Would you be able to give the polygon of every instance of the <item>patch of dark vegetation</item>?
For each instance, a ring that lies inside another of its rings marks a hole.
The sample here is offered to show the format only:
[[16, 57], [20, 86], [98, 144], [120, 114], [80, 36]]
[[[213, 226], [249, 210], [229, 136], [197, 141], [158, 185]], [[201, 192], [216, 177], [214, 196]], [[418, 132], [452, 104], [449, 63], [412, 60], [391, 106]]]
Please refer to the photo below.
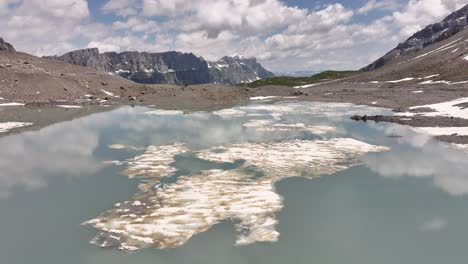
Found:
[[324, 81], [333, 80], [351, 76], [360, 72], [358, 71], [326, 71], [314, 75], [310, 77], [284, 77], [286, 76], [268, 78], [255, 81], [250, 83], [246, 83], [240, 84], [241, 86], [253, 88], [270, 85], [276, 85], [292, 87], [305, 85], [312, 84]]

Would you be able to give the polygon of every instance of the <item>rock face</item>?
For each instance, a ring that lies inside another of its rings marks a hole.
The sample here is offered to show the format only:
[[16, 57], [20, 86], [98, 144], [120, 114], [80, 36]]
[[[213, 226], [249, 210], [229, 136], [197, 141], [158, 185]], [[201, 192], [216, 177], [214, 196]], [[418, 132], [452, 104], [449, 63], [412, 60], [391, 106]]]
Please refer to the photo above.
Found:
[[0, 50], [13, 51], [15, 51], [14, 47], [9, 43], [3, 40], [3, 38], [0, 38]]
[[404, 42], [399, 44], [396, 48], [392, 50], [381, 58], [361, 70], [368, 71], [377, 69], [387, 64], [396, 58], [414, 53], [424, 48], [449, 38], [465, 28], [468, 24], [468, 5], [451, 14], [442, 21], [428, 26], [422, 30], [416, 33]]
[[235, 84], [260, 78], [270, 77], [272, 74], [264, 69], [255, 59], [243, 59], [239, 57], [233, 58], [226, 57], [216, 63], [207, 62], [202, 57], [198, 57], [191, 53], [169, 52], [162, 53], [130, 52], [117, 53], [113, 52], [100, 53], [97, 48], [74, 51], [60, 56], [53, 56], [48, 58], [59, 60], [64, 62], [92, 68], [126, 78], [138, 83], [149, 84], [167, 84], [190, 85], [208, 83]]
[[212, 82], [216, 83], [229, 84], [237, 84], [247, 82], [251, 82], [260, 79], [269, 78], [275, 75], [264, 68], [259, 64], [255, 58], [244, 58], [241, 56], [236, 56], [234, 57], [224, 57], [220, 60], [216, 62], [209, 62], [209, 66], [210, 74], [212, 78]]
[[94, 48], [75, 51], [65, 54], [59, 57], [55, 56], [49, 58], [60, 60], [69, 63], [92, 68], [103, 71], [129, 79], [138, 83], [149, 84], [173, 84], [186, 85], [207, 83], [211, 82], [207, 64], [203, 59], [199, 58], [192, 54], [173, 52], [158, 53], [134, 52], [125, 52], [121, 53], [109, 52], [100, 54], [98, 49]]

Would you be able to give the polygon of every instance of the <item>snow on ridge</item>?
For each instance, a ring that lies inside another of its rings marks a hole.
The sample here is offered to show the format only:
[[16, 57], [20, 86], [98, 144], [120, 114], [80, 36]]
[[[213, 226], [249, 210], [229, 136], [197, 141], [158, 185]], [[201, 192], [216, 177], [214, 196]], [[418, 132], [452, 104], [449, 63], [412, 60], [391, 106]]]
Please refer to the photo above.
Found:
[[452, 44], [457, 42], [461, 40], [463, 38], [459, 38], [449, 43], [438, 48], [423, 54], [416, 57], [410, 60], [418, 59], [426, 56], [433, 53], [437, 53], [445, 50], [448, 49], [452, 48], [460, 44], [452, 45]]

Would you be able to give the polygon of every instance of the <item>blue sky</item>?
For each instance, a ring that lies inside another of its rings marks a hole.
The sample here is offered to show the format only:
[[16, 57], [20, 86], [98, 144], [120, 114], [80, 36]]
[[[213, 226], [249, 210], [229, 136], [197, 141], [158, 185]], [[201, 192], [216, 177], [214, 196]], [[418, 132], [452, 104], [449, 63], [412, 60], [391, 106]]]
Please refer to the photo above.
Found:
[[132, 50], [158, 52], [172, 50], [191, 52], [208, 60], [215, 60], [227, 55], [242, 54], [249, 57], [255, 57], [268, 68], [274, 71], [283, 71], [339, 69], [357, 69], [373, 61], [426, 25], [439, 21], [449, 14], [465, 5], [466, 0], [345, 0], [341, 1], [321, 0], [180, 0], [0, 0], [0, 36], [10, 42], [19, 50], [38, 55], [61, 54], [74, 49], [97, 47], [103, 52]]

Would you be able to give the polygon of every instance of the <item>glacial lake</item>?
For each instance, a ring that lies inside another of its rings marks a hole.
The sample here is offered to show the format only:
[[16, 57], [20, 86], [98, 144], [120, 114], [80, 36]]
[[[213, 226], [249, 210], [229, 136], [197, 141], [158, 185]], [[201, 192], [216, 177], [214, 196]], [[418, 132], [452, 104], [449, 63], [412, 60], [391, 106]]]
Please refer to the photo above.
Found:
[[189, 112], [161, 110], [145, 107], [95, 108], [81, 109], [11, 107], [0, 108], [1, 122], [27, 122], [35, 124], [3, 132], [0, 136], [0, 263], [11, 264], [35, 263], [100, 264], [194, 263], [199, 264], [370, 263], [408, 263], [415, 264], [466, 263], [468, 256], [468, 152], [434, 140], [411, 129], [392, 124], [358, 123], [348, 119], [353, 114], [384, 114], [387, 110], [361, 106], [290, 101], [278, 103], [263, 101], [214, 112]]

